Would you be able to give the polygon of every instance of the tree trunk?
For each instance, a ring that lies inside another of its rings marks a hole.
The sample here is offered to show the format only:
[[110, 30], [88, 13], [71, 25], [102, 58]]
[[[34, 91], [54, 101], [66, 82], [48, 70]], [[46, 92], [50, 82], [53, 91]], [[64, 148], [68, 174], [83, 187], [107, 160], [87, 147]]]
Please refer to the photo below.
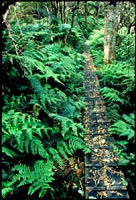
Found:
[[71, 28], [72, 28], [74, 24], [75, 14], [76, 10], [79, 9], [79, 2], [77, 0], [77, 4], [72, 8], [72, 15], [71, 24]]
[[85, 6], [84, 4], [85, 8], [85, 27], [87, 27], [87, 13], [88, 15], [87, 10], [87, 2], [85, 0]]
[[117, 7], [112, 5], [108, 5], [106, 10], [105, 11], [105, 20], [104, 37], [104, 64], [108, 64], [112, 62], [115, 58], [116, 39], [117, 27]]
[[64, 2], [60, 1], [62, 2], [59, 2], [60, 12], [61, 18], [61, 22], [64, 23]]
[[135, 32], [136, 27], [136, 23], [133, 22], [128, 26], [128, 30], [127, 34], [131, 34]]

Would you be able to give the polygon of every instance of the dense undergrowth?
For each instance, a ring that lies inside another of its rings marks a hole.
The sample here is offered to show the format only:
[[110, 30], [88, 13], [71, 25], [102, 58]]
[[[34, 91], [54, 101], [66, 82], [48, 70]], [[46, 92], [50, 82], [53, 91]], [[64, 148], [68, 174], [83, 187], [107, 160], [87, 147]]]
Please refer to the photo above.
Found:
[[[84, 58], [80, 52], [82, 52], [83, 39], [80, 36], [80, 32], [79, 27], [74, 27], [67, 39], [67, 44], [64, 44], [62, 38], [68, 30], [69, 26], [62, 28], [63, 24], [57, 25], [53, 37], [55, 42], [52, 42], [48, 24], [41, 19], [28, 22], [27, 16], [25, 19], [11, 17], [8, 21], [10, 28], [3, 31], [3, 40], [4, 44], [2, 66], [3, 77], [2, 84], [3, 95], [2, 136], [2, 162], [3, 166], [2, 173], [2, 197], [6, 199], [22, 198], [33, 199], [40, 197], [51, 199], [64, 198], [71, 199], [73, 195], [79, 198], [83, 195], [83, 187], [79, 177], [82, 163], [83, 153], [89, 150], [83, 139], [85, 131], [83, 124], [83, 111], [85, 106], [84, 102], [83, 75]], [[19, 195], [23, 193], [23, 198]]]
[[[7, 200], [20, 199], [27, 199], [32, 200], [39, 199], [80, 199], [84, 198], [84, 170], [83, 153], [89, 151], [88, 147], [83, 140], [85, 131], [83, 124], [83, 112], [85, 107], [84, 100], [85, 102], [83, 83], [83, 70], [85, 62], [82, 54], [84, 42], [84, 37], [90, 39], [90, 52], [94, 61], [100, 81], [101, 87], [100, 91], [105, 99], [107, 106], [107, 114], [112, 121], [111, 134], [114, 134], [116, 139], [115, 147], [120, 157], [120, 164], [125, 171], [126, 181], [124, 184], [129, 184], [131, 193], [134, 193], [134, 112], [135, 103], [134, 100], [135, 95], [134, 72], [134, 36], [126, 33], [125, 28], [120, 30], [117, 35], [116, 60], [111, 64], [107, 65], [103, 65], [103, 48], [104, 42], [103, 17], [103, 13], [98, 13], [97, 18], [95, 13], [84, 18], [84, 14], [80, 8], [80, 14], [76, 18], [74, 26], [71, 26], [71, 16], [67, 16], [67, 24], [61, 20], [63, 13], [58, 14], [58, 18], [48, 11], [48, 7], [54, 13], [54, 4], [47, 1], [47, 3], [30, 2], [29, 5], [25, 2], [17, 3], [17, 6], [11, 6], [6, 22], [6, 26], [3, 31], [2, 42], [3, 40], [2, 63], [2, 133], [2, 198]], [[91, 7], [92, 13], [96, 5], [92, 1]], [[72, 3], [68, 6], [75, 6]]]
[[104, 98], [107, 106], [107, 114], [111, 121], [112, 125], [110, 129], [111, 134], [113, 134], [116, 140], [114, 148], [115, 148], [119, 156], [120, 160], [119, 164], [122, 168], [124, 172], [126, 177], [126, 181], [124, 184], [129, 187], [130, 191], [130, 198], [134, 194], [135, 190], [134, 186], [135, 168], [135, 156], [134, 152], [135, 138], [135, 93], [135, 51], [134, 34], [127, 34], [125, 26], [119, 30], [117, 35], [116, 58], [111, 64], [103, 65], [103, 57], [104, 39], [103, 41], [104, 33], [103, 26], [100, 26], [96, 29], [94, 29], [89, 38], [90, 44], [90, 52], [94, 60], [94, 64], [97, 68], [96, 72], [99, 78], [100, 84], [100, 91]]

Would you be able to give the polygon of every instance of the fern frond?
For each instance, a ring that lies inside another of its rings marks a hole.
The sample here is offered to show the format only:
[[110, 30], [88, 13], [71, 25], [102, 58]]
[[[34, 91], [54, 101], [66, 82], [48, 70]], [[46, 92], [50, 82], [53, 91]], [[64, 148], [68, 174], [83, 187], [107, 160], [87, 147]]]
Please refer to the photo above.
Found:
[[119, 146], [125, 150], [127, 150], [127, 147], [128, 141], [127, 141], [119, 140], [121, 141], [116, 141], [114, 144], [118, 146]]
[[70, 136], [69, 139], [69, 147], [70, 151], [74, 152], [73, 153], [78, 150], [82, 149], [83, 150], [85, 146], [85, 144], [84, 144], [82, 139], [74, 136]]
[[134, 121], [131, 117], [131, 116], [134, 117], [134, 115], [132, 114], [128, 116], [127, 115], [123, 115], [123, 119], [125, 119], [125, 121], [121, 120], [119, 120], [112, 125], [110, 129], [111, 133], [114, 134], [118, 135], [119, 137], [124, 136], [126, 136], [128, 140], [132, 140], [133, 139], [135, 134], [134, 129]]
[[29, 80], [34, 91], [38, 96], [39, 100], [41, 104], [45, 111], [46, 109], [47, 111], [46, 104], [47, 94], [46, 93], [43, 87], [42, 87], [40, 79], [36, 77], [33, 75], [34, 76], [29, 76], [27, 77]]
[[122, 117], [124, 120], [134, 128], [135, 124], [135, 117], [134, 113], [130, 113], [129, 115], [123, 114]]
[[66, 153], [67, 154], [71, 156], [74, 154], [70, 151], [70, 150], [67, 143], [65, 141], [61, 141], [60, 145], [61, 145]]
[[1, 192], [2, 198], [4, 198], [5, 199], [8, 193], [11, 194], [13, 193], [13, 188], [11, 187], [5, 187], [3, 188], [2, 188]]
[[55, 179], [53, 178], [54, 172], [52, 171], [54, 167], [52, 162], [48, 160], [49, 161], [45, 162], [43, 160], [39, 160], [35, 162], [33, 167], [31, 171], [30, 167], [22, 164], [20, 165], [14, 165], [16, 166], [12, 168], [13, 173], [15, 171], [19, 172], [18, 173], [18, 174], [12, 177], [14, 182], [18, 182], [19, 181], [18, 187], [23, 186], [29, 184], [31, 184], [31, 186], [29, 186], [28, 193], [28, 195], [32, 195], [34, 193], [38, 190], [40, 189], [39, 196], [40, 197], [44, 196], [48, 188], [50, 188], [50, 186], [49, 184]]
[[33, 155], [39, 155], [43, 158], [46, 158], [46, 160], [49, 156], [46, 150], [45, 149], [45, 148], [42, 142], [41, 143], [41, 139], [40, 141], [36, 136], [35, 138], [33, 138], [30, 144], [30, 148]]
[[14, 151], [6, 147], [2, 146], [2, 153], [3, 153], [8, 156], [12, 158], [17, 156], [17, 153]]
[[[13, 109], [12, 112], [10, 111], [4, 116], [3, 121], [3, 132], [4, 134], [2, 138], [3, 138], [3, 151], [7, 154], [5, 155], [14, 156], [14, 151], [9, 149], [6, 149], [6, 147], [4, 147], [7, 141], [11, 146], [12, 146], [18, 150], [20, 152], [24, 152], [28, 153], [31, 151], [33, 155], [36, 155], [37, 154], [44, 158], [46, 158], [49, 156], [48, 155], [43, 144], [42, 139], [46, 137], [45, 136], [49, 138], [49, 136], [48, 132], [53, 130], [49, 127], [47, 127], [41, 123], [41, 121], [35, 118], [30, 115], [26, 114], [27, 113], [15, 112]], [[10, 125], [10, 126], [7, 125], [11, 124]]]
[[52, 113], [50, 114], [49, 115], [49, 116], [57, 121], [61, 122], [62, 132], [62, 133], [63, 138], [68, 131], [69, 129], [69, 126], [72, 122], [72, 120], [67, 117], [62, 116], [57, 114]]
[[69, 134], [77, 136], [79, 135], [79, 132], [83, 132], [84, 130], [83, 125], [80, 123], [75, 123], [74, 121], [67, 117], [62, 116], [57, 114], [52, 113], [50, 114], [49, 115], [49, 116], [57, 121], [59, 121], [61, 124], [61, 129], [62, 129], [61, 133], [64, 138], [65, 138], [67, 134]]
[[[44, 63], [45, 61], [42, 62], [36, 59], [33, 55], [32, 53], [30, 56], [26, 55], [9, 55], [12, 56], [14, 58], [15, 58], [20, 61], [23, 62], [23, 65], [26, 71], [26, 74], [29, 74], [26, 76], [29, 80], [30, 77], [28, 76], [32, 76], [32, 73], [34, 77], [35, 76], [36, 76], [40, 78], [45, 78], [46, 82], [50, 77], [52, 78], [57, 82], [63, 85], [64, 85], [58, 78], [59, 75], [53, 72], [49, 67], [44, 65]], [[36, 73], [36, 74], [33, 74], [34, 69], [35, 71], [35, 69], [41, 72], [41, 74]], [[36, 51], [35, 49], [34, 51]]]
[[105, 98], [106, 98], [108, 102], [112, 102], [110, 101], [114, 102], [118, 102], [122, 104], [126, 103], [125, 102], [125, 96], [123, 96], [123, 94], [117, 90], [116, 90], [112, 88], [106, 87], [104, 87], [100, 89], [100, 91], [104, 97]]
[[75, 108], [76, 107], [70, 104], [71, 103], [66, 103], [64, 106], [64, 108], [62, 112], [63, 117], [64, 116], [68, 116], [66, 117], [71, 118], [73, 119], [75, 111], [76, 111]]
[[64, 148], [63, 147], [63, 146], [58, 143], [57, 144], [57, 148], [59, 152], [59, 154], [63, 157], [61, 158], [66, 158], [64, 159], [68, 160], [68, 157], [66, 153]]
[[48, 149], [49, 152], [53, 158], [53, 159], [58, 165], [63, 166], [64, 166], [64, 164], [57, 150], [51, 147]]

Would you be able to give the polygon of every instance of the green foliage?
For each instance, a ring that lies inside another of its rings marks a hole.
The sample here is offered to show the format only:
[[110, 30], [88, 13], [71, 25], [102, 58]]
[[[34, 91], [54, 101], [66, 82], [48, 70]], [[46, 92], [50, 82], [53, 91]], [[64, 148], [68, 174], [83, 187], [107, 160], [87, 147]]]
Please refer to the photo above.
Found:
[[[15, 112], [14, 110], [10, 110], [9, 112], [3, 114], [2, 124], [3, 124], [2, 130], [4, 134], [2, 138], [3, 149], [2, 150], [6, 155], [7, 156], [14, 157], [14, 151], [19, 153], [20, 152], [24, 153], [25, 152], [27, 153], [32, 152], [33, 155], [39, 154], [42, 158], [47, 158], [48, 156], [47, 152], [46, 152], [42, 143], [42, 139], [46, 137], [45, 136], [49, 137], [48, 132], [51, 129], [44, 127], [46, 126], [41, 123], [41, 121], [36, 119], [30, 115], [19, 112]], [[10, 144], [10, 148], [6, 148], [7, 144], [9, 146]]]
[[104, 40], [103, 41], [104, 33], [104, 29], [102, 28], [101, 27], [99, 31], [99, 29], [97, 30], [93, 30], [93, 31], [90, 36], [89, 39], [89, 41], [90, 47], [94, 47], [90, 49], [91, 51], [91, 49], [95, 50], [97, 47], [97, 50], [103, 50]]
[[13, 188], [9, 186], [8, 187], [9, 183], [8, 184], [4, 183], [2, 186], [2, 188], [1, 193], [3, 198], [6, 198], [6, 196], [9, 192], [9, 194], [13, 194]]
[[100, 91], [105, 99], [107, 100], [107, 103], [113, 102], [111, 103], [117, 102], [123, 104], [125, 103], [125, 95], [124, 95], [120, 92], [119, 91], [112, 88], [106, 87], [104, 87], [100, 89]]
[[118, 45], [116, 47], [116, 59], [120, 61], [126, 61], [129, 65], [133, 66], [131, 65], [135, 65], [135, 47], [134, 36], [129, 34], [123, 33], [121, 33], [121, 30], [117, 35], [117, 43]]
[[31, 168], [30, 170], [30, 167], [23, 164], [17, 165], [14, 167], [12, 169], [13, 172], [18, 172], [18, 174], [13, 177], [13, 181], [14, 183], [19, 181], [18, 187], [19, 187], [23, 186], [27, 184], [31, 184], [29, 187], [28, 191], [28, 195], [32, 195], [34, 193], [38, 190], [40, 189], [39, 194], [39, 198], [44, 196], [45, 195], [48, 188], [50, 188], [50, 183], [55, 179], [53, 178], [54, 172], [51, 170], [55, 167], [53, 167], [53, 163], [50, 161], [47, 162], [47, 163], [42, 160], [37, 160]]
[[115, 63], [104, 65], [102, 65], [97, 71], [97, 73], [100, 79], [100, 83], [102, 87], [100, 90], [106, 101], [108, 105], [109, 116], [111, 117], [113, 121], [116, 121], [116, 119], [119, 119], [119, 112], [120, 114], [122, 110], [125, 109], [127, 110], [127, 107], [131, 107], [134, 108], [134, 104], [133, 97], [135, 89], [135, 77], [134, 68], [132, 65], [130, 68], [126, 62], [113, 62]]
[[94, 29], [90, 36], [89, 37], [90, 52], [94, 60], [94, 65], [97, 67], [101, 66], [102, 62], [103, 64], [104, 51], [103, 53], [104, 45], [104, 32], [103, 28], [98, 27], [101, 29]]
[[[53, 32], [53, 36], [54, 40], [59, 41], [51, 44], [51, 38], [50, 27], [46, 20], [40, 19], [35, 20], [34, 18], [28, 20], [27, 16], [19, 19], [16, 18], [20, 12], [20, 4], [15, 12], [14, 7], [10, 10], [16, 14], [15, 18], [11, 17], [8, 22], [10, 25], [10, 30], [6, 29], [3, 33], [5, 47], [3, 51], [3, 64], [2, 68], [4, 76], [2, 83], [2, 87], [4, 94], [3, 112], [2, 121], [2, 155], [3, 167], [2, 190], [2, 197], [6, 198], [17, 193], [20, 189], [28, 187], [28, 191], [25, 190], [28, 195], [38, 195], [46, 198], [47, 193], [51, 195], [53, 189], [52, 185], [57, 175], [58, 169], [65, 167], [65, 160], [75, 156], [76, 152], [81, 152], [88, 151], [88, 147], [83, 140], [85, 130], [83, 126], [82, 113], [85, 106], [83, 94], [83, 71], [84, 57], [77, 51], [82, 51], [83, 40], [81, 38], [80, 29], [74, 27], [70, 30], [70, 25], [59, 24]], [[62, 46], [62, 43], [55, 38], [64, 39], [60, 37], [65, 35], [71, 31], [71, 35], [68, 36], [69, 45]], [[58, 28], [60, 32], [56, 36]], [[9, 30], [12, 37], [9, 37]], [[28, 8], [29, 12], [33, 12]], [[8, 80], [5, 83], [4, 79]], [[14, 37], [14, 43], [12, 39]]]
[[127, 141], [132, 140], [130, 139], [134, 139], [134, 125], [135, 125], [134, 121], [135, 123], [134, 119], [134, 115], [132, 112], [129, 116], [124, 114], [123, 116], [122, 114], [122, 119], [124, 120], [119, 120], [112, 125], [112, 129], [111, 127], [110, 130], [112, 134], [117, 134], [120, 138], [121, 136], [125, 136], [127, 137], [126, 145], [128, 143]]
[[79, 26], [76, 26], [72, 27], [70, 34], [68, 37], [68, 43], [72, 45], [75, 49], [77, 49], [78, 52], [82, 53], [83, 52], [84, 38], [82, 34], [83, 34], [81, 31]]
[[130, 113], [129, 115], [123, 114], [121, 119], [112, 124], [111, 128], [110, 129], [111, 134], [112, 134], [116, 135], [117, 139], [114, 145], [115, 145], [116, 152], [117, 152], [120, 158], [119, 163], [124, 169], [127, 176], [126, 181], [129, 182], [130, 185], [133, 192], [135, 191], [134, 186], [135, 170], [134, 172], [135, 164], [135, 155], [133, 150], [135, 145], [135, 118], [134, 113]]
[[134, 86], [135, 76], [133, 64], [131, 67], [127, 62], [119, 62], [119, 61], [111, 64], [103, 65], [97, 72], [100, 78], [100, 81], [104, 86], [107, 85], [110, 87], [114, 86], [115, 87], [119, 88], [123, 93], [127, 93], [127, 91], [132, 91], [134, 90]]
[[86, 22], [85, 19], [85, 17], [80, 16], [80, 17], [77, 18], [77, 21], [80, 26], [81, 29], [83, 33], [85, 38], [87, 38], [91, 35], [90, 34], [93, 30], [95, 26], [96, 22], [95, 21], [95, 17], [91, 16], [87, 16], [86, 18]]

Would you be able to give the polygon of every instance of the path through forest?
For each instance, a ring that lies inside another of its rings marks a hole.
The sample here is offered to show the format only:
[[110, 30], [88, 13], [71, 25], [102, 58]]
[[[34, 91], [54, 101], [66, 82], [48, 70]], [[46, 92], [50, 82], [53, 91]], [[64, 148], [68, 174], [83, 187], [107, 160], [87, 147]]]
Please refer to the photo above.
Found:
[[84, 139], [89, 145], [93, 152], [85, 155], [85, 198], [88, 199], [106, 199], [129, 199], [129, 198], [126, 186], [123, 185], [123, 181], [125, 181], [123, 172], [121, 170], [118, 165], [118, 158], [113, 149], [111, 144], [114, 142], [114, 138], [109, 134], [110, 122], [106, 115], [106, 109], [104, 101], [99, 91], [99, 81], [97, 76], [95, 72], [95, 68], [93, 64], [93, 61], [89, 53], [89, 42], [87, 39], [84, 47], [84, 51], [83, 55], [86, 60], [86, 64], [84, 70], [84, 84], [86, 96], [86, 109], [84, 119], [85, 126], [86, 130], [86, 134]]

